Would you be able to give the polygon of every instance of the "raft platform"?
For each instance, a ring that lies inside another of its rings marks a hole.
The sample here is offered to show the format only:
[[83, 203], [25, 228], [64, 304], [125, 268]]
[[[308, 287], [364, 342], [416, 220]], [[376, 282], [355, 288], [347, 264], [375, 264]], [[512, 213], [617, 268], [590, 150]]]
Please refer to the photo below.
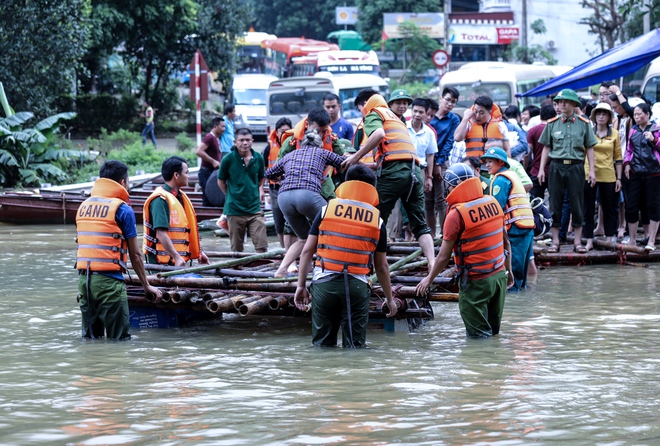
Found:
[[[159, 265], [147, 265], [150, 283], [163, 291], [163, 297], [155, 301], [151, 296], [147, 297], [136, 275], [125, 275], [130, 313], [131, 326], [137, 328], [168, 328], [184, 326], [197, 321], [221, 320], [228, 315], [239, 318], [288, 317], [310, 317], [311, 311], [302, 312], [292, 304], [298, 277], [274, 278], [274, 274], [281, 261], [284, 249], [262, 254], [222, 252], [206, 252], [215, 263], [191, 268], [181, 268]], [[377, 284], [373, 285], [369, 314], [369, 328], [390, 331], [411, 331], [433, 318], [432, 301], [458, 302], [457, 289], [452, 277], [438, 276], [430, 292], [425, 296], [415, 296], [415, 287], [427, 273], [426, 259], [420, 260], [421, 251], [413, 246], [391, 246], [387, 259], [390, 265], [393, 294], [398, 311], [394, 318], [386, 318], [388, 310], [382, 290]]]

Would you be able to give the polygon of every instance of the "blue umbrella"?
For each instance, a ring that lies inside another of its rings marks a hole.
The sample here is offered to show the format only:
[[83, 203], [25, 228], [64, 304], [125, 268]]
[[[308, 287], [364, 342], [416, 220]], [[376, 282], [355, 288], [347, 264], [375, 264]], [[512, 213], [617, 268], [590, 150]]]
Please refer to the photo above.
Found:
[[634, 72], [640, 69], [660, 55], [660, 27], [635, 39], [611, 49], [595, 57], [567, 72], [521, 95], [525, 97], [532, 96], [542, 96], [556, 93], [565, 88], [578, 89], [601, 83], [601, 82], [618, 78]]

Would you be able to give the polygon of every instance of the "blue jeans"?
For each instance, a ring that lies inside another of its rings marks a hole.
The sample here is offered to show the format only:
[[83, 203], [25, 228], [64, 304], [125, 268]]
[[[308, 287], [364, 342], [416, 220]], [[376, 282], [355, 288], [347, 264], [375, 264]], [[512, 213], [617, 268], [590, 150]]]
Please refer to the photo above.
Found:
[[141, 134], [142, 138], [142, 145], [146, 144], [146, 139], [148, 135], [155, 147], [157, 145], [154, 132], [154, 130], [155, 126], [153, 122], [146, 124]]

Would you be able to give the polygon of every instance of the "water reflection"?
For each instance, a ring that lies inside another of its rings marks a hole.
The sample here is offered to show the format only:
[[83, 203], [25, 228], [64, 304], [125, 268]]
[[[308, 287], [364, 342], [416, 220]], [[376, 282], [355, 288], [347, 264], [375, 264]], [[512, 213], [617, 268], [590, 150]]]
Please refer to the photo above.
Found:
[[[3, 297], [0, 301], [0, 332], [3, 336], [0, 445], [42, 444], [211, 444], [215, 445], [350, 444], [585, 444], [656, 444], [660, 429], [658, 397], [660, 299], [655, 279], [660, 265], [643, 268], [613, 266], [554, 268], [541, 271], [535, 290], [507, 296], [501, 336], [486, 340], [467, 340], [456, 304], [435, 304], [436, 318], [414, 334], [369, 332], [370, 349], [358, 351], [312, 349], [309, 322], [303, 319], [235, 318], [173, 330], [137, 330], [128, 342], [80, 341], [79, 314], [75, 301], [74, 230], [69, 226], [0, 227], [0, 238], [5, 254], [0, 261]], [[214, 251], [223, 242], [207, 236], [203, 242]]]

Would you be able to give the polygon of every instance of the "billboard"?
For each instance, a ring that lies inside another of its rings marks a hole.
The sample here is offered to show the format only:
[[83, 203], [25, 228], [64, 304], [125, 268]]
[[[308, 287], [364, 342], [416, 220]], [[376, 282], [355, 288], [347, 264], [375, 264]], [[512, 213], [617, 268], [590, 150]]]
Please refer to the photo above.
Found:
[[353, 25], [357, 23], [358, 19], [358, 7], [353, 7], [339, 6], [335, 8], [336, 12], [336, 25]]
[[412, 22], [425, 32], [429, 37], [437, 39], [445, 38], [444, 13], [383, 13], [383, 36], [385, 39], [394, 38], [399, 38], [403, 37], [399, 32], [398, 26], [405, 21]]

